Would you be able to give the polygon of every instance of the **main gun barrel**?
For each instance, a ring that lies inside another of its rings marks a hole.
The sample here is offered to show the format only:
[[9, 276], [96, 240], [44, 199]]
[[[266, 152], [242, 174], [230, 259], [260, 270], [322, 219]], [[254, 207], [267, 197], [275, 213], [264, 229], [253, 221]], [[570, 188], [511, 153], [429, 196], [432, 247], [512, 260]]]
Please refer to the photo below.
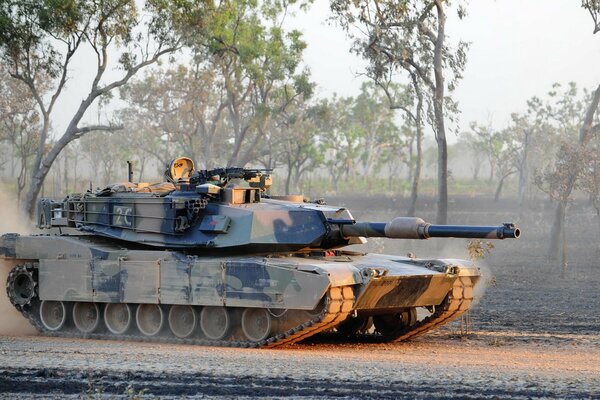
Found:
[[516, 228], [513, 223], [508, 223], [498, 226], [442, 225], [436, 225], [428, 223], [420, 218], [406, 217], [398, 217], [387, 223], [371, 222], [359, 222], [352, 224], [340, 224], [340, 231], [344, 237], [382, 237], [402, 239], [427, 239], [433, 237], [460, 238], [471, 238], [494, 239], [517, 238], [520, 236], [520, 229]]

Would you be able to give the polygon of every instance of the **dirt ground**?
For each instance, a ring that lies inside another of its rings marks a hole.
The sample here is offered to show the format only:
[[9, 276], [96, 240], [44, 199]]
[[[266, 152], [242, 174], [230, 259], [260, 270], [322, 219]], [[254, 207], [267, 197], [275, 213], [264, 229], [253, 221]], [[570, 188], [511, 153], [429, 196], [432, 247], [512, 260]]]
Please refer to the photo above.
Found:
[[[514, 221], [524, 230], [521, 240], [495, 242], [495, 247], [483, 263], [487, 286], [484, 295], [465, 319], [409, 342], [394, 344], [329, 343], [325, 340], [315, 340], [276, 350], [256, 350], [196, 347], [181, 345], [63, 339], [7, 334], [6, 327], [13, 323], [0, 319], [0, 361], [0, 397], [94, 398], [143, 396], [166, 398], [331, 398], [600, 398], [600, 263], [598, 259], [598, 229], [592, 212], [584, 204], [574, 203], [568, 213], [569, 265], [563, 275], [560, 267], [545, 258], [553, 207], [543, 202], [531, 202], [522, 211], [510, 200], [494, 204], [489, 199], [457, 198], [450, 206], [450, 223], [491, 224]], [[396, 241], [370, 240], [363, 250], [402, 254], [413, 252], [419, 257], [465, 258], [465, 241]], [[383, 221], [403, 213], [402, 199], [347, 199], [328, 199], [329, 204], [346, 204], [357, 218]], [[419, 215], [428, 220], [434, 220], [434, 201], [425, 199], [420, 204]]]

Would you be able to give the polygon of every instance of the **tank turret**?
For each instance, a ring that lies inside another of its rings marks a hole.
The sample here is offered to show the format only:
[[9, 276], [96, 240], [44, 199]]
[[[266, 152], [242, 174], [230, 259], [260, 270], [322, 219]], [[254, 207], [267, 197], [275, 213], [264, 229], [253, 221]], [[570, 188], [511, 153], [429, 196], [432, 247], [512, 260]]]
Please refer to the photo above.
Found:
[[367, 222], [356, 222], [345, 207], [334, 207], [317, 203], [289, 201], [289, 197], [268, 196], [265, 191], [272, 185], [269, 170], [230, 168], [196, 171], [192, 160], [182, 157], [171, 162], [165, 174], [167, 182], [158, 184], [123, 183], [110, 186], [96, 192], [69, 196], [61, 203], [41, 199], [39, 226], [45, 228], [74, 228], [79, 231], [155, 247], [182, 249], [204, 252], [224, 249], [248, 253], [279, 252], [337, 248], [360, 242], [360, 237], [383, 237], [399, 239], [426, 239], [432, 237], [453, 237], [499, 239], [519, 237], [520, 231], [511, 224], [496, 226], [458, 226], [432, 225], [419, 218], [398, 217], [387, 223]]

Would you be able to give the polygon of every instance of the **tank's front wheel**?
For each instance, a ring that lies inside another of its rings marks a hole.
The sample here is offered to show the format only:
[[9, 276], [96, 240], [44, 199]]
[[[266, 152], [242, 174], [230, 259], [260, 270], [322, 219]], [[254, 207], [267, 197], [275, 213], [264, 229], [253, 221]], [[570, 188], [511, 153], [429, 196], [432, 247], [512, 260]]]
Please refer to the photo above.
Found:
[[415, 308], [411, 308], [398, 313], [377, 315], [373, 316], [373, 321], [375, 328], [375, 330], [384, 336], [395, 336], [403, 330], [413, 325], [417, 322], [417, 313]]
[[270, 336], [272, 328], [272, 321], [270, 313], [267, 309], [259, 308], [246, 308], [242, 314], [241, 319], [241, 323], [242, 329], [246, 337], [251, 341], [258, 342], [265, 339]]
[[170, 309], [168, 319], [170, 328], [174, 335], [180, 338], [186, 338], [192, 335], [197, 325], [197, 319], [196, 314], [192, 306], [186, 305], [173, 305]]
[[110, 332], [114, 334], [119, 335], [126, 333], [131, 326], [132, 318], [132, 313], [131, 308], [128, 304], [118, 303], [110, 303], [105, 306], [104, 315], [105, 324]]
[[50, 331], [58, 331], [65, 325], [66, 321], [67, 313], [65, 305], [62, 301], [42, 301], [40, 307], [40, 318], [42, 323], [44, 327]]
[[100, 321], [100, 311], [98, 305], [95, 303], [89, 303], [77, 302], [73, 307], [73, 321], [77, 329], [81, 332], [85, 334], [94, 332], [98, 328]]
[[156, 304], [140, 304], [137, 309], [136, 314], [136, 320], [138, 328], [143, 335], [148, 336], [155, 336], [161, 331], [164, 321], [164, 315], [161, 307]]
[[232, 329], [232, 319], [226, 307], [205, 306], [200, 313], [200, 325], [202, 333], [209, 339], [214, 340], [220, 340], [226, 338], [230, 333]]

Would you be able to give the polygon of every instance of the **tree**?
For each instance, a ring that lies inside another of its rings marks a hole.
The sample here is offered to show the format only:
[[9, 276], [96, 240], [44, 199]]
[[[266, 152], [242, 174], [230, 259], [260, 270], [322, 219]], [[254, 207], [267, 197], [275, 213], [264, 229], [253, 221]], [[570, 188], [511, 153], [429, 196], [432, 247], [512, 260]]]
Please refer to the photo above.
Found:
[[590, 14], [593, 20], [594, 24], [594, 28], [593, 33], [595, 34], [600, 31], [600, 0], [582, 0], [582, 7], [586, 9]]
[[[270, 152], [271, 129], [277, 124], [272, 122], [287, 109], [303, 103], [312, 93], [313, 86], [308, 80], [308, 71], [299, 71], [299, 65], [305, 45], [298, 31], [285, 32], [280, 26], [287, 9], [288, 2], [225, 1], [208, 9], [203, 34], [192, 43], [193, 59], [188, 66], [172, 65], [157, 69], [120, 92], [130, 104], [127, 110], [127, 119], [134, 126], [148, 120], [154, 137], [166, 137], [168, 142], [172, 141], [203, 166], [228, 165], [245, 165], [250, 162], [264, 159]], [[167, 154], [175, 149], [169, 148]], [[153, 152], [159, 158], [164, 157]]]
[[312, 95], [313, 86], [309, 81], [307, 70], [300, 70], [301, 57], [306, 45], [303, 41], [300, 32], [296, 30], [286, 32], [282, 27], [283, 20], [287, 14], [289, 5], [294, 5], [298, 1], [275, 1], [257, 2], [253, 0], [223, 1], [210, 17], [207, 39], [195, 43], [196, 59], [207, 60], [211, 69], [217, 70], [226, 94], [227, 124], [233, 135], [232, 149], [226, 165], [238, 165], [243, 166], [261, 156], [268, 132], [266, 130], [269, 120], [299, 99], [308, 98]]
[[[326, 104], [322, 103], [310, 106], [306, 104], [302, 107], [289, 108], [284, 115], [280, 115], [276, 125], [273, 130], [279, 132], [276, 136], [277, 143], [273, 143], [272, 151], [276, 152], [275, 159], [286, 166], [285, 194], [291, 194], [292, 188], [297, 191], [302, 176], [320, 166], [324, 160], [324, 147], [320, 141], [320, 125], [328, 110]], [[266, 167], [274, 167], [273, 164]]]
[[206, 168], [224, 164], [229, 150], [228, 142], [229, 136], [227, 131], [222, 128], [224, 113], [227, 106], [227, 99], [217, 72], [204, 63], [197, 65], [192, 64], [191, 68], [181, 65], [173, 65], [168, 68], [155, 69], [142, 78], [133, 80], [120, 94], [128, 102], [128, 106], [122, 113], [122, 117], [133, 143], [143, 144], [142, 149], [147, 153], [157, 158], [164, 164], [181, 152], [196, 160], [200, 167]]
[[[554, 222], [551, 231], [549, 254], [551, 258], [556, 259], [560, 256], [563, 274], [567, 267], [567, 239], [565, 233], [565, 222], [566, 208], [583, 169], [584, 156], [589, 152], [588, 145], [591, 139], [600, 132], [600, 125], [596, 120], [596, 112], [600, 103], [600, 86], [590, 95], [585, 96], [585, 100], [576, 100], [576, 87], [572, 84], [569, 90], [557, 97], [556, 105], [549, 104], [545, 107], [549, 117], [553, 119], [557, 129], [561, 132], [561, 140], [554, 164], [548, 166], [536, 175], [536, 185], [553, 199], [557, 201], [557, 205]], [[551, 97], [557, 96], [557, 92], [553, 91]], [[585, 113], [582, 118], [583, 110]]]
[[321, 102], [324, 109], [322, 113], [321, 130], [320, 140], [321, 140], [325, 149], [325, 165], [330, 177], [333, 190], [337, 192], [340, 179], [344, 176], [350, 176], [355, 174], [356, 162], [360, 156], [361, 150], [360, 146], [359, 131], [352, 122], [351, 111], [354, 99], [350, 97], [348, 98], [339, 98], [335, 95], [331, 100]]
[[[17, 199], [20, 200], [22, 192], [28, 182], [31, 159], [36, 154], [40, 119], [35, 107], [35, 102], [26, 85], [16, 80], [0, 80], [0, 142], [5, 142], [10, 145], [13, 155], [19, 159], [19, 170], [16, 182]], [[0, 64], [0, 74], [5, 73], [4, 65]]]
[[[41, 120], [37, 152], [32, 165], [30, 185], [26, 195], [24, 207], [31, 217], [35, 207], [35, 202], [50, 168], [65, 146], [89, 132], [119, 130], [120, 126], [113, 123], [85, 124], [84, 117], [92, 104], [110, 95], [113, 90], [124, 85], [141, 69], [156, 62], [160, 57], [175, 51], [182, 46], [182, 33], [191, 29], [181, 29], [183, 23], [188, 23], [201, 15], [193, 2], [180, 1], [173, 4], [158, 0], [148, 0], [145, 7], [145, 15], [140, 17], [135, 0], [82, 0], [47, 2], [32, 0], [5, 0], [0, 3], [0, 57], [8, 66], [10, 77], [24, 83], [29, 89], [37, 104]], [[86, 47], [95, 55], [95, 73], [83, 99], [71, 116], [66, 128], [50, 146], [50, 133], [56, 104], [72, 76], [71, 65], [76, 56], [84, 52]], [[110, 66], [111, 55], [119, 53], [117, 65], [122, 71], [121, 77], [111, 81], [107, 79], [106, 73]], [[47, 84], [51, 87], [48, 96], [44, 96], [41, 88]]]
[[[600, 146], [600, 137], [596, 136], [590, 145], [586, 154], [579, 154], [580, 159], [585, 160], [582, 169], [579, 181], [576, 188], [580, 189], [589, 194], [591, 203], [596, 212], [596, 218], [598, 226], [598, 232], [600, 235]], [[600, 242], [597, 247], [597, 251], [600, 251]]]
[[381, 163], [385, 158], [384, 154], [390, 149], [400, 136], [401, 132], [394, 120], [394, 114], [388, 106], [385, 96], [380, 89], [372, 83], [363, 83], [361, 86], [361, 93], [354, 99], [351, 111], [351, 122], [356, 127], [359, 138], [361, 151], [360, 160], [362, 163], [362, 173], [364, 180], [370, 184], [374, 173], [380, 167]]
[[[355, 51], [369, 61], [369, 67], [366, 74], [377, 81], [384, 83], [390, 81], [395, 74], [402, 73], [416, 76], [420, 85], [426, 89], [429, 114], [429, 121], [434, 131], [438, 147], [438, 206], [436, 222], [443, 224], [447, 222], [448, 200], [448, 171], [447, 167], [448, 159], [445, 119], [451, 117], [451, 112], [456, 106], [446, 95], [446, 89], [451, 92], [462, 75], [466, 59], [467, 43], [459, 42], [455, 49], [448, 46], [446, 39], [446, 14], [447, 4], [444, 0], [422, 1], [404, 1], [400, 3], [392, 0], [331, 0], [331, 7], [337, 20], [347, 29], [351, 26], [357, 26], [360, 32], [364, 32], [363, 36], [355, 36]], [[465, 11], [460, 5], [457, 12], [461, 18], [465, 15]]]
[[472, 140], [470, 143], [474, 150], [484, 153], [487, 156], [490, 167], [490, 182], [496, 174], [498, 182], [494, 197], [494, 201], [498, 201], [506, 179], [517, 172], [517, 168], [511, 156], [514, 152], [514, 144], [512, 132], [508, 129], [501, 131], [496, 131], [490, 126], [481, 126], [475, 123], [471, 123]]

